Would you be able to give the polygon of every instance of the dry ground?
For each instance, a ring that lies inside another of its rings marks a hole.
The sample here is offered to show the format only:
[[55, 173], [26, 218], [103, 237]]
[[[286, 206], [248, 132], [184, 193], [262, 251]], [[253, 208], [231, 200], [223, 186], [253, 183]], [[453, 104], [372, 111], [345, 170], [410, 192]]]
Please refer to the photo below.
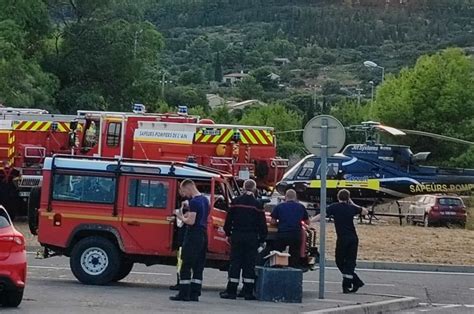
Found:
[[[357, 226], [358, 234], [360, 239], [359, 254], [359, 260], [417, 263], [450, 264], [455, 265], [474, 265], [474, 231], [457, 228], [448, 228], [444, 227], [434, 228], [426, 228], [418, 226], [401, 226], [393, 224], [380, 225], [370, 225], [365, 224]], [[329, 224], [327, 230], [327, 236], [328, 258], [334, 259], [335, 239], [334, 225]]]

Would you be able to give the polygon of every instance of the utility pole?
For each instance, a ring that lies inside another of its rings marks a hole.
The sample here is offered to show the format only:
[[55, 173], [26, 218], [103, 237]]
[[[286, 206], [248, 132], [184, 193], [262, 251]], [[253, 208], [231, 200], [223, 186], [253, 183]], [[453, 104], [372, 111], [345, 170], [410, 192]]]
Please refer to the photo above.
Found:
[[166, 72], [163, 71], [162, 73], [161, 88], [161, 96], [164, 101], [165, 95], [165, 84]]
[[361, 93], [362, 89], [360, 88], [356, 88], [357, 93], [358, 105], [361, 105]]
[[135, 31], [134, 36], [134, 42], [133, 53], [134, 59], [136, 58], [138, 43], [138, 35], [142, 33], [143, 31], [143, 29], [142, 29]]
[[374, 83], [373, 81], [369, 81], [369, 83], [371, 86], [371, 101], [373, 104], [374, 100]]

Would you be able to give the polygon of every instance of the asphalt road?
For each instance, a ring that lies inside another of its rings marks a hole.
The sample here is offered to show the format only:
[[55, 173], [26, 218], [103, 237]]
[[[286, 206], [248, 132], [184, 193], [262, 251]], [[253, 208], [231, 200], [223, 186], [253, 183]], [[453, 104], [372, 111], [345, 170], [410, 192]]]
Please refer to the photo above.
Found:
[[[270, 312], [275, 313], [304, 312], [320, 307], [322, 302], [317, 299], [318, 279], [318, 271], [304, 274], [304, 304], [289, 304], [249, 301], [238, 301], [222, 300], [218, 298], [218, 292], [224, 288], [226, 281], [226, 273], [211, 269], [206, 269], [203, 295], [199, 303], [176, 303], [168, 301], [168, 296], [172, 293], [167, 287], [175, 282], [175, 268], [168, 266], [158, 266], [146, 267], [142, 265], [135, 265], [132, 274], [120, 283], [105, 287], [82, 285], [76, 281], [69, 269], [69, 260], [61, 256], [43, 260], [34, 259], [34, 254], [29, 254], [29, 276], [24, 301], [19, 309], [13, 310], [0, 309], [7, 313], [103, 313], [144, 313], [155, 312], [170, 313], [174, 312], [187, 313], [222, 313], [226, 312], [247, 313], [261, 313]], [[335, 269], [329, 268], [326, 277], [327, 306], [332, 306], [378, 301], [385, 295], [394, 295], [413, 296], [419, 298], [421, 303], [420, 307], [403, 313], [437, 312], [442, 313], [474, 313], [474, 274], [371, 270], [359, 270], [359, 274], [366, 284], [357, 295], [348, 296], [340, 294], [340, 275]]]

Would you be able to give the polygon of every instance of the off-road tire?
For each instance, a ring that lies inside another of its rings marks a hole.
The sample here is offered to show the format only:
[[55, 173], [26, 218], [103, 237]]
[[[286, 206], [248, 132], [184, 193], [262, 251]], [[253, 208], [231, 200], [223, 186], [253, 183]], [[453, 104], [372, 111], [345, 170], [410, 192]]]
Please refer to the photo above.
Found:
[[39, 215], [38, 210], [40, 205], [41, 189], [40, 187], [35, 187], [30, 191], [30, 195], [28, 200], [27, 209], [28, 223], [30, 231], [33, 235], [37, 235], [37, 231], [39, 223]]
[[115, 282], [122, 280], [128, 276], [132, 270], [134, 263], [127, 260], [122, 260], [122, 262], [119, 270], [117, 274], [112, 281]]
[[21, 290], [12, 291], [8, 291], [4, 292], [0, 302], [3, 306], [4, 307], [8, 307], [12, 308], [14, 307], [18, 307], [22, 301], [23, 297], [23, 289], [19, 289]]
[[[113, 281], [118, 275], [121, 267], [122, 261], [119, 250], [113, 242], [103, 237], [97, 236], [92, 236], [83, 239], [76, 243], [72, 250], [70, 260], [70, 268], [75, 277], [82, 283], [92, 285], [105, 285]], [[99, 265], [104, 268], [95, 274], [91, 273], [91, 268]], [[101, 262], [94, 264], [94, 258]], [[94, 256], [100, 256], [98, 258]]]

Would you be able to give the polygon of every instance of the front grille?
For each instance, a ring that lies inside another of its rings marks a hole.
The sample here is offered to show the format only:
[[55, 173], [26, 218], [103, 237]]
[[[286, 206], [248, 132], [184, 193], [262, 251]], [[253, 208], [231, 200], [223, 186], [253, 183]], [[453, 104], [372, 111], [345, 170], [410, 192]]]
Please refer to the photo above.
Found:
[[41, 176], [37, 176], [25, 175], [21, 177], [18, 183], [18, 187], [21, 188], [27, 188], [40, 186], [40, 185], [42, 181], [42, 177]]

